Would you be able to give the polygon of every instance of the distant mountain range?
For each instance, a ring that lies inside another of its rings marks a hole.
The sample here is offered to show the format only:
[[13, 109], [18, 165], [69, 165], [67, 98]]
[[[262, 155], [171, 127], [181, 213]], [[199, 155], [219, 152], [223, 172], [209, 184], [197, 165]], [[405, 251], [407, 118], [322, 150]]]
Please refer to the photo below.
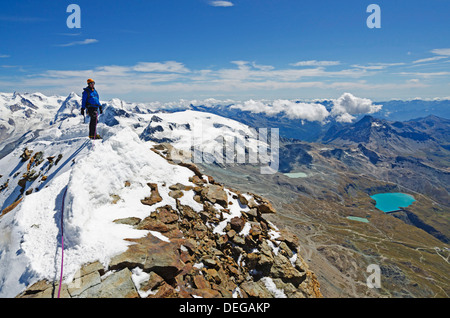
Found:
[[[351, 123], [331, 121], [323, 125], [316, 122], [304, 122], [289, 120], [283, 116], [273, 117], [243, 111], [239, 116], [246, 122], [256, 125], [269, 123], [281, 129], [279, 174], [271, 175], [261, 175], [247, 167], [231, 166], [225, 170], [210, 166], [204, 168], [214, 173], [215, 178], [237, 188], [250, 188], [254, 191], [265, 195], [279, 207], [282, 222], [303, 240], [307, 257], [323, 282], [324, 294], [340, 297], [344, 294], [349, 295], [368, 296], [368, 292], [361, 283], [365, 279], [361, 274], [367, 264], [380, 264], [384, 287], [377, 292], [388, 297], [432, 297], [441, 293], [447, 298], [450, 284], [447, 275], [450, 235], [449, 228], [450, 194], [450, 120], [434, 115], [428, 115], [403, 121], [387, 120], [375, 114], [361, 116]], [[412, 195], [416, 201], [411, 205], [393, 213], [387, 214], [375, 208], [375, 203], [371, 196], [375, 194], [397, 192]], [[312, 141], [300, 140], [307, 133]], [[353, 221], [354, 217], [365, 222]]]
[[[277, 100], [288, 105], [293, 114], [286, 114], [286, 108], [269, 107], [270, 112], [257, 108], [266, 106], [267, 101], [248, 101], [244, 103], [232, 101], [221, 101], [210, 99], [202, 101], [184, 101], [165, 103], [156, 102], [146, 103], [131, 103], [117, 99], [113, 99], [107, 103], [114, 105], [116, 109], [124, 110], [128, 113], [150, 113], [158, 111], [172, 112], [189, 109], [210, 113], [233, 119], [254, 128], [279, 128], [281, 137], [313, 142], [321, 139], [331, 126], [339, 122], [336, 116], [315, 116], [308, 114], [312, 111], [333, 113], [333, 108], [339, 100], [293, 101]], [[44, 125], [69, 117], [77, 116], [80, 108], [81, 98], [73, 92], [66, 97], [60, 96], [46, 96], [40, 93], [16, 93], [0, 93], [0, 141], [19, 138], [31, 130], [35, 130]], [[359, 111], [352, 115], [354, 123], [369, 113], [372, 117], [393, 121], [406, 121], [433, 115], [450, 119], [450, 100], [422, 100], [418, 99], [410, 100], [394, 100], [374, 103], [366, 99], [359, 99], [347, 93], [340, 98], [349, 97], [349, 103], [370, 103], [374, 110]], [[305, 110], [306, 114], [300, 115], [296, 114], [296, 104], [300, 110], [303, 105], [312, 106]], [[253, 102], [253, 107], [249, 108], [241, 107], [248, 102]], [[314, 105], [318, 106], [314, 110]]]
[[[333, 118], [329, 118], [325, 122], [296, 119], [289, 118], [285, 113], [281, 112], [269, 116], [264, 112], [258, 112], [243, 110], [239, 108], [229, 107], [234, 105], [227, 104], [225, 105], [217, 104], [213, 106], [195, 105], [190, 104], [191, 109], [212, 113], [237, 120], [252, 127], [280, 128], [280, 136], [287, 138], [292, 138], [311, 142], [319, 140], [328, 130], [333, 125], [337, 123]], [[406, 121], [426, 117], [432, 115], [450, 119], [450, 100], [418, 100], [407, 100], [409, 101], [396, 100], [373, 103], [376, 105], [382, 105], [382, 109], [370, 115], [376, 118], [392, 121]], [[331, 111], [333, 104], [333, 100], [322, 100], [314, 102], [325, 106], [328, 111]], [[354, 122], [363, 118], [365, 113], [356, 117]], [[298, 101], [295, 103], [302, 103]]]
[[372, 117], [367, 115], [357, 122], [351, 125], [333, 124], [319, 142], [329, 145], [337, 146], [346, 149], [358, 149], [376, 168], [371, 171], [377, 178], [392, 181], [419, 192], [425, 193], [446, 205], [450, 205], [450, 200], [448, 194], [450, 190], [450, 120], [431, 115], [426, 117], [402, 122], [396, 121], [389, 121]]
[[450, 120], [431, 115], [426, 117], [402, 122], [396, 121], [396, 122], [380, 119], [367, 115], [352, 125], [332, 124], [321, 140], [323, 142], [344, 145], [357, 145], [361, 143], [378, 152], [387, 154], [394, 153], [399, 154], [418, 155], [418, 152], [423, 152], [427, 154], [438, 152], [440, 147], [448, 150], [450, 143]]
[[450, 119], [450, 99], [434, 100], [429, 100], [415, 99], [413, 100], [393, 100], [376, 103], [383, 105], [382, 109], [373, 115], [376, 117], [394, 121], [405, 121], [418, 118], [423, 118], [432, 115], [438, 116], [442, 118]]

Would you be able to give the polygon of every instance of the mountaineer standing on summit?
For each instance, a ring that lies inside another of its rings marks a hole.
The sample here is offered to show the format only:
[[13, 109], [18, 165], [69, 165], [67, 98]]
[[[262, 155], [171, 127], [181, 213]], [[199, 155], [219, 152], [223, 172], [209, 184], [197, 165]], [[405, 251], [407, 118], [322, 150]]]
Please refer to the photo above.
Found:
[[95, 84], [95, 80], [89, 79], [87, 81], [88, 86], [83, 90], [82, 98], [81, 113], [84, 117], [85, 113], [85, 109], [87, 109], [87, 113], [90, 117], [89, 132], [89, 139], [101, 139], [101, 136], [97, 134], [96, 130], [98, 119], [98, 110], [101, 114], [103, 113], [102, 106], [100, 103], [98, 92], [94, 88]]

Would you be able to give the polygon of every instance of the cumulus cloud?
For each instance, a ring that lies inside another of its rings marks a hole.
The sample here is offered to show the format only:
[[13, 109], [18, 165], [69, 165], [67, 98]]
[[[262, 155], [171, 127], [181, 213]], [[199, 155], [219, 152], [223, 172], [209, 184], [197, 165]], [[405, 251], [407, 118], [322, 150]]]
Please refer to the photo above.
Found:
[[332, 116], [336, 117], [336, 120], [340, 122], [351, 122], [356, 118], [352, 115], [370, 114], [375, 113], [381, 110], [382, 105], [376, 105], [369, 99], [356, 97], [349, 93], [345, 93], [340, 97], [333, 101], [333, 106], [330, 113]]
[[323, 104], [316, 103], [298, 103], [293, 101], [280, 99], [272, 102], [250, 100], [230, 106], [232, 108], [237, 108], [245, 111], [249, 111], [255, 113], [264, 113], [269, 116], [274, 116], [283, 113], [290, 119], [298, 119], [302, 120], [323, 122], [329, 115], [329, 113]]
[[317, 103], [297, 103], [289, 101], [279, 100], [275, 102], [281, 104], [288, 118], [293, 119], [300, 119], [310, 121], [316, 121], [323, 122], [329, 115], [329, 113], [324, 105]]
[[237, 103], [230, 106], [232, 108], [237, 108], [245, 111], [249, 111], [255, 113], [264, 113], [268, 116], [274, 116], [279, 114], [283, 114], [290, 119], [297, 119], [311, 121], [324, 122], [333, 117], [337, 122], [351, 122], [357, 118], [353, 115], [370, 114], [381, 111], [382, 105], [376, 105], [369, 99], [356, 97], [349, 93], [345, 93], [337, 99], [333, 100], [333, 105], [330, 111], [321, 103], [309, 103], [278, 99], [273, 101], [257, 100], [252, 99], [241, 103]]
[[345, 123], [349, 123], [354, 122], [352, 121], [356, 118], [348, 113], [344, 113], [339, 115], [334, 119], [338, 122]]

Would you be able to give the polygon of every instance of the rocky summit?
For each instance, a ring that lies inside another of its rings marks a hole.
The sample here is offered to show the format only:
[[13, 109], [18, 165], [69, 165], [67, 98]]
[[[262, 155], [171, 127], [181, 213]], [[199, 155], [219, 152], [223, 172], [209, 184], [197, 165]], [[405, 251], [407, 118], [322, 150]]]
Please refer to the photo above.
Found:
[[[107, 265], [97, 261], [84, 264], [70, 281], [63, 280], [61, 287], [57, 278], [53, 281], [41, 280], [33, 284], [16, 297], [21, 298], [44, 298], [57, 297], [59, 289], [61, 297], [68, 298], [188, 298], [192, 297], [215, 298], [265, 298], [276, 297], [289, 298], [322, 297], [318, 280], [299, 254], [300, 247], [296, 236], [286, 230], [280, 229], [264, 217], [277, 212], [268, 200], [254, 193], [244, 193], [227, 187], [223, 184], [216, 182], [212, 176], [203, 175], [194, 164], [174, 161], [168, 156], [167, 147], [156, 144], [152, 150], [173, 165], [184, 166], [195, 173], [185, 183], [165, 184], [170, 190], [169, 195], [175, 199], [176, 205], [160, 205], [143, 218], [134, 217], [115, 219], [113, 223], [126, 225], [135, 229], [148, 231], [146, 237], [127, 239], [131, 243], [126, 251], [113, 257]], [[141, 200], [140, 204], [151, 207], [161, 201], [159, 185], [148, 179], [148, 196]], [[194, 191], [193, 201], [204, 207], [199, 211], [180, 199], [190, 191]], [[122, 199], [116, 194], [112, 199], [115, 205]], [[125, 182], [124, 187], [129, 187], [131, 182]]]

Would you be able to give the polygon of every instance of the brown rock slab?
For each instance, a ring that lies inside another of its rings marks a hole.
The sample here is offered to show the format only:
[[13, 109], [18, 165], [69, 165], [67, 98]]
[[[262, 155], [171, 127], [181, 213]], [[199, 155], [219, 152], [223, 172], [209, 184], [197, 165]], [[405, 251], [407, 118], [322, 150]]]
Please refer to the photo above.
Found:
[[201, 192], [202, 197], [213, 203], [217, 203], [221, 205], [226, 208], [228, 205], [228, 199], [227, 194], [224, 189], [223, 186], [214, 184], [209, 184], [205, 186], [204, 186]]
[[145, 205], [150, 205], [150, 206], [161, 201], [162, 201], [162, 199], [159, 193], [157, 184], [155, 183], [147, 183], [151, 190], [151, 192], [150, 196], [145, 198], [140, 202]]
[[110, 269], [125, 268], [123, 267], [133, 268], [138, 266], [147, 272], [153, 271], [163, 278], [167, 281], [171, 281], [183, 268], [185, 264], [181, 260], [179, 249], [179, 243], [167, 242], [161, 240], [149, 233], [145, 238], [129, 240], [137, 244], [130, 245], [127, 251], [117, 256], [113, 257], [109, 265]]

